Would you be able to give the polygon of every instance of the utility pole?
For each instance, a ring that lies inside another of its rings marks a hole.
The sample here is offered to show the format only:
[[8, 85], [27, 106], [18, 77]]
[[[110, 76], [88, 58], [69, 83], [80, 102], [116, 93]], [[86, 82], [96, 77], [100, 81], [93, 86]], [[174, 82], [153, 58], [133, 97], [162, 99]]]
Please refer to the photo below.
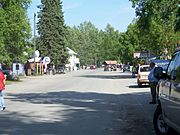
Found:
[[34, 52], [34, 56], [33, 54], [34, 60], [34, 73], [33, 73], [35, 76], [36, 72], [36, 65], [35, 58], [36, 44], [35, 38], [36, 34], [36, 13], [34, 13], [34, 50], [33, 48]]

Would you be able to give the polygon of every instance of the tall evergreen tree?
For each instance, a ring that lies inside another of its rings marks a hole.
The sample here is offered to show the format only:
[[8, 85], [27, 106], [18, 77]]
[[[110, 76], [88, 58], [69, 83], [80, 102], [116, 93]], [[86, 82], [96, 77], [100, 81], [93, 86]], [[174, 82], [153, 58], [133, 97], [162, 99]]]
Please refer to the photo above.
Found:
[[67, 53], [65, 43], [65, 31], [64, 18], [62, 10], [62, 2], [59, 0], [41, 0], [42, 5], [38, 6], [40, 8], [40, 12], [38, 14], [39, 21], [37, 25], [39, 36], [40, 34], [40, 46], [38, 46], [38, 48], [43, 56], [48, 56], [50, 57], [52, 62], [51, 63], [57, 66], [59, 65], [63, 65], [66, 63], [67, 59]]

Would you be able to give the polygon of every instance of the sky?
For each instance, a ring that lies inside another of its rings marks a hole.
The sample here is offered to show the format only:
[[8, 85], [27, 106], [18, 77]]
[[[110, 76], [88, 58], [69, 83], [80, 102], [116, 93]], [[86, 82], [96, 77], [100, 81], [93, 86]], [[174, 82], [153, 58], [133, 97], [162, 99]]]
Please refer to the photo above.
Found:
[[[82, 23], [86, 21], [90, 21], [93, 24], [98, 28], [104, 30], [104, 28], [108, 25], [106, 24], [111, 24], [115, 29], [120, 31], [121, 32], [127, 31], [126, 30], [128, 25], [132, 22], [135, 17], [135, 11], [132, 7], [131, 1], [130, 3], [129, 0], [62, 0], [63, 4], [63, 8], [65, 24], [69, 26], [79, 26], [81, 22]], [[28, 10], [28, 16], [30, 20], [32, 32], [34, 29], [34, 13], [36, 13], [40, 10], [36, 6], [41, 4], [41, 0], [32, 0], [32, 2]]]

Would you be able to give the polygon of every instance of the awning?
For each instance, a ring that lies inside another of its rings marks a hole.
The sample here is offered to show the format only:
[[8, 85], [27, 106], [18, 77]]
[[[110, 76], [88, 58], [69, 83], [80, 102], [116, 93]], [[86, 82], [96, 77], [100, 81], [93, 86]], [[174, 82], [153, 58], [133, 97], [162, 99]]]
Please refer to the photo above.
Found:
[[111, 65], [116, 65], [117, 63], [117, 61], [105, 61], [104, 64]]

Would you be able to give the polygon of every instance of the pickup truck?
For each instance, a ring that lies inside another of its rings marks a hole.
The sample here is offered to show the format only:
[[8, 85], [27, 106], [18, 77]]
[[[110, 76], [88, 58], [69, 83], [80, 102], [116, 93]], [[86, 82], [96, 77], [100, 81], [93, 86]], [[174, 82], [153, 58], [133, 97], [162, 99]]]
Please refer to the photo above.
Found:
[[167, 68], [166, 73], [164, 73], [163, 69], [160, 67], [155, 68], [154, 75], [156, 77], [160, 80], [159, 81], [157, 89], [157, 96], [158, 104], [156, 109], [154, 113], [153, 121], [155, 132], [156, 130], [157, 135], [175, 135], [177, 131], [177, 134], [180, 134], [180, 51], [176, 51], [173, 55], [171, 60]]

